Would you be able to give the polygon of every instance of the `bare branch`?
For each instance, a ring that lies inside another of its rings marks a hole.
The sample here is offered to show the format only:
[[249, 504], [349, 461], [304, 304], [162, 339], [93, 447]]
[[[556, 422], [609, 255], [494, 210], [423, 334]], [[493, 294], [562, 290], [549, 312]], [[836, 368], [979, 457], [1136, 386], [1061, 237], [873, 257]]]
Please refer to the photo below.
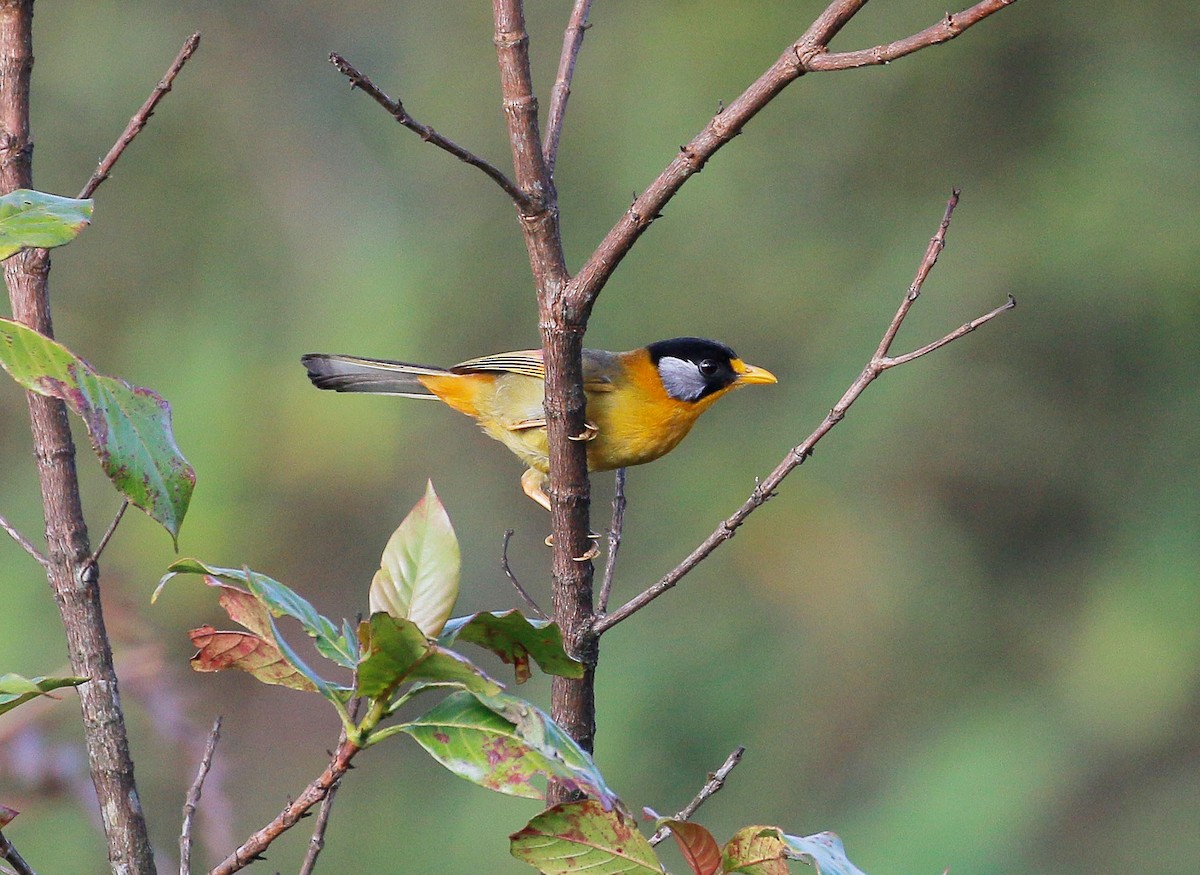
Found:
[[[312, 875], [318, 858], [324, 847], [324, 839], [334, 800], [340, 785], [340, 779], [329, 788], [327, 794], [321, 803], [314, 829], [299, 875]], [[360, 708], [362, 701], [361, 697], [355, 697], [350, 706], [350, 712], [352, 720], [357, 721]], [[339, 740], [339, 746], [347, 741], [347, 730], [343, 727]]]
[[[694, 798], [674, 816], [675, 820], [688, 821], [705, 801], [723, 788], [728, 776], [739, 763], [746, 750], [744, 746], [739, 745], [732, 751], [723, 764], [715, 773], [710, 773], [708, 780]], [[670, 827], [663, 826], [649, 839], [650, 845], [656, 845], [665, 839], [670, 833]]]
[[551, 102], [547, 120], [547, 128], [543, 150], [544, 159], [548, 173], [552, 176], [555, 168], [567, 102], [571, 92], [571, 84], [576, 63], [586, 31], [590, 26], [587, 19], [592, 0], [576, 0], [564, 37], [563, 46], [555, 82], [551, 92]]
[[213, 723], [198, 769], [196, 777], [186, 797], [183, 812], [182, 828], [180, 838], [180, 875], [191, 875], [191, 865], [192, 829], [193, 821], [201, 796], [203, 785], [211, 766], [217, 744], [219, 740], [222, 718], [218, 716]]
[[957, 14], [946, 13], [943, 19], [936, 24], [909, 37], [884, 45], [862, 50], [836, 53], [825, 53], [814, 57], [808, 67], [811, 72], [825, 72], [886, 64], [926, 47], [941, 44], [955, 38], [977, 22], [1011, 4], [1017, 0], [985, 0]]
[[31, 542], [27, 539], [4, 517], [0, 516], [0, 528], [9, 534], [16, 543], [20, 546], [41, 565], [45, 568], [49, 568], [49, 561], [43, 553]]
[[106, 155], [99, 163], [97, 169], [79, 194], [80, 199], [90, 198], [102, 182], [108, 178], [113, 167], [123, 152], [145, 126], [160, 100], [171, 90], [174, 79], [197, 49], [200, 41], [201, 33], [196, 31], [187, 40], [163, 77], [142, 106], [134, 115], [119, 138]]
[[211, 871], [208, 875], [232, 875], [259, 859], [272, 842], [297, 823], [312, 807], [321, 802], [351, 767], [351, 760], [361, 749], [351, 741], [345, 740], [340, 742], [329, 764], [319, 777], [310, 783], [295, 801], [291, 802], [267, 825], [252, 835], [236, 850]]
[[108, 528], [90, 557], [90, 563], [96, 564], [123, 517], [130, 504], [129, 500], [125, 497]]
[[[110, 643], [105, 630], [97, 566], [89, 561], [91, 556], [76, 467], [76, 458], [67, 409], [63, 401], [29, 392], [27, 402], [45, 523], [47, 575], [63, 625], [73, 675], [92, 679], [78, 690], [89, 768], [104, 829], [111, 869], [132, 875], [153, 875], [156, 869], [136, 783]], [[32, 34], [33, 0], [8, 0], [0, 5], [0, 125], [0, 193], [34, 187], [30, 127], [30, 79], [33, 63]], [[47, 336], [54, 337], [48, 283], [50, 265], [47, 250], [34, 248], [15, 254], [2, 264], [13, 319]]]
[[523, 587], [511, 569], [508, 557], [508, 549], [510, 541], [514, 533], [513, 529], [507, 529], [504, 534], [502, 547], [501, 568], [520, 596], [537, 616], [544, 620], [550, 619], [548, 615], [542, 610]]
[[943, 247], [946, 230], [958, 197], [957, 189], [948, 203], [945, 215], [921, 262], [913, 282], [884, 334], [876, 352], [860, 374], [812, 434], [789, 452], [777, 466], [761, 483], [757, 483], [750, 497], [687, 557], [657, 582], [613, 612], [597, 618], [593, 625], [594, 634], [601, 634], [627, 618], [673, 587], [721, 544], [730, 539], [749, 515], [771, 497], [784, 479], [810, 455], [817, 442], [843, 419], [850, 406], [883, 371], [913, 360], [953, 341], [1015, 306], [1015, 299], [1010, 295], [1007, 303], [936, 341], [911, 353], [894, 358], [888, 357], [886, 353]]
[[786, 49], [773, 65], [732, 102], [722, 108], [694, 138], [680, 149], [679, 153], [634, 202], [606, 236], [574, 278], [565, 295], [570, 306], [590, 309], [601, 289], [633, 245], [690, 177], [699, 172], [716, 152], [739, 134], [750, 120], [794, 80], [807, 73], [879, 64], [949, 40], [1016, 0], [985, 0], [958, 14], [947, 15], [939, 24], [883, 48], [830, 55], [827, 47], [830, 40], [861, 10], [867, 0], [840, 0], [829, 5], [800, 39]]
[[330, 53], [329, 61], [350, 80], [352, 88], [358, 88], [372, 98], [403, 126], [416, 133], [424, 141], [440, 148], [467, 164], [479, 169], [500, 186], [519, 207], [529, 207], [531, 198], [497, 167], [443, 136], [432, 128], [417, 121], [407, 112], [400, 101], [394, 100], [384, 93], [365, 75], [338, 53]]
[[622, 537], [625, 510], [627, 504], [624, 491], [626, 482], [626, 469], [622, 468], [616, 470], [612, 516], [608, 536], [608, 552], [596, 609], [601, 615], [607, 610], [615, 575], [616, 560]]
[[7, 861], [17, 875], [38, 875], [35, 871], [23, 858], [12, 843], [0, 831], [0, 859]]

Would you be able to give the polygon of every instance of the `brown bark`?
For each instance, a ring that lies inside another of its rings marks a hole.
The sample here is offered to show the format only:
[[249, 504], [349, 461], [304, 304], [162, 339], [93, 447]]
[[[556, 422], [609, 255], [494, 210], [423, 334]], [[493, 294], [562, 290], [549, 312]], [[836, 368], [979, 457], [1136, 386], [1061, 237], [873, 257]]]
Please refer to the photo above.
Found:
[[[79, 688], [90, 770], [98, 799], [114, 873], [155, 873], [155, 868], [137, 791], [109, 642], [101, 610], [98, 567], [92, 559], [80, 499], [73, 444], [64, 403], [29, 392], [28, 399], [35, 458], [43, 500], [48, 578], [64, 624], [72, 673], [90, 680]], [[29, 127], [29, 83], [33, 63], [32, 44], [33, 0], [3, 0], [0, 4], [0, 192], [32, 187], [32, 144]], [[53, 335], [48, 290], [49, 256], [45, 250], [29, 250], [7, 259], [4, 268], [14, 318], [48, 336]]]

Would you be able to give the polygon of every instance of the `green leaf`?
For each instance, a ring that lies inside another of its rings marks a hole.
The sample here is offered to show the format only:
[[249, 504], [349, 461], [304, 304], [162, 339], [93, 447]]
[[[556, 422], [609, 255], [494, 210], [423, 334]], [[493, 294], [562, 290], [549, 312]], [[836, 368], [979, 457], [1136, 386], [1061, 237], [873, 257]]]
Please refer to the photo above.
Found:
[[119, 379], [98, 374], [89, 364], [73, 355], [66, 347], [13, 320], [0, 319], [0, 363], [23, 388], [61, 400], [84, 420], [93, 449], [114, 486], [133, 504], [161, 524], [176, 540], [195, 485], [195, 472], [177, 448], [172, 429], [170, 406], [161, 396], [149, 389], [134, 387]]
[[381, 565], [370, 586], [369, 603], [371, 613], [384, 612], [394, 617], [411, 620], [429, 637], [437, 636], [449, 616], [457, 597], [461, 562], [458, 543], [448, 515], [428, 481], [425, 494], [389, 539], [382, 556]]
[[88, 680], [87, 678], [72, 677], [37, 677], [30, 679], [17, 674], [10, 673], [0, 676], [0, 715], [32, 699], [48, 694], [55, 689], [82, 684]]
[[151, 602], [155, 602], [167, 582], [179, 574], [199, 574], [246, 585], [251, 593], [276, 617], [286, 616], [297, 620], [314, 642], [319, 654], [352, 671], [359, 661], [356, 639], [347, 625], [340, 633], [334, 623], [316, 611], [312, 605], [289, 588], [270, 577], [248, 569], [237, 569], [212, 566], [192, 558], [184, 558], [172, 563], [152, 594]]
[[506, 663], [514, 665], [516, 681], [521, 684], [531, 676], [529, 661], [531, 656], [545, 673], [572, 678], [580, 678], [583, 674], [583, 664], [565, 653], [561, 631], [557, 625], [545, 620], [530, 620], [516, 610], [504, 612], [486, 612], [453, 619], [446, 623], [438, 642], [447, 647], [458, 641], [468, 641], [492, 651]]
[[359, 625], [359, 639], [362, 658], [357, 670], [357, 694], [372, 699], [388, 697], [401, 683], [423, 681], [451, 683], [484, 695], [498, 694], [502, 687], [464, 657], [429, 640], [412, 621], [393, 617], [385, 613], [376, 613]]
[[590, 875], [662, 875], [663, 871], [647, 839], [641, 834], [633, 818], [616, 808], [606, 810], [596, 799], [555, 805], [531, 820], [526, 827], [510, 836], [510, 849], [512, 854], [546, 875], [586, 872]]
[[723, 850], [723, 871], [727, 873], [742, 873], [746, 875], [790, 875], [786, 859], [789, 851], [783, 840], [783, 833], [777, 827], [765, 826], [747, 826], [738, 831], [726, 844]]
[[0, 260], [6, 259], [25, 248], [51, 248], [63, 245], [74, 239], [90, 222], [93, 210], [93, 201], [68, 198], [25, 189], [18, 189], [0, 197]]
[[439, 762], [455, 774], [493, 791], [529, 798], [544, 798], [544, 792], [532, 782], [536, 779], [556, 778], [570, 788], [595, 796], [608, 808], [620, 802], [607, 787], [591, 759], [562, 728], [534, 706], [506, 693], [483, 697], [461, 692], [452, 694], [424, 715], [399, 727], [415, 739]]
[[865, 875], [862, 871], [853, 865], [846, 856], [842, 840], [834, 833], [827, 831], [805, 837], [783, 835], [782, 837], [788, 848], [788, 856], [814, 866], [820, 875]]

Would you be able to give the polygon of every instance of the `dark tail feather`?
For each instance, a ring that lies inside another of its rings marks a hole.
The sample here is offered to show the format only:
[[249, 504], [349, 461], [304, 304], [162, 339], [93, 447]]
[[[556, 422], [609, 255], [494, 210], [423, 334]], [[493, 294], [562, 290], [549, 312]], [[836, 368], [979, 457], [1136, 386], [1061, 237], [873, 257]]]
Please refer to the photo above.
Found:
[[337, 391], [397, 395], [406, 397], [425, 398], [436, 398], [420, 381], [419, 376], [438, 375], [449, 373], [443, 369], [392, 361], [328, 354], [306, 354], [300, 358], [308, 371], [308, 377], [317, 388]]

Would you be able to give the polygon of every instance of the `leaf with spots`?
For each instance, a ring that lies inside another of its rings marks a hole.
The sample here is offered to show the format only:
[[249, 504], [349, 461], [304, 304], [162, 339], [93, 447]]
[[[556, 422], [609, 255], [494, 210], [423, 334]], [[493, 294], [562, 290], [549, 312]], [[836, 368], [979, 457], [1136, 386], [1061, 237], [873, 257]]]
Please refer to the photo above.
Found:
[[788, 849], [783, 839], [783, 832], [776, 827], [766, 826], [747, 826], [738, 831], [726, 844], [723, 850], [723, 871], [729, 873], [741, 873], [745, 875], [790, 875], [787, 863]]
[[85, 683], [88, 679], [76, 677], [43, 677], [27, 678], [18, 674], [8, 673], [0, 676], [0, 715], [28, 701], [43, 696], [47, 696], [54, 690]]
[[176, 445], [172, 428], [170, 405], [157, 393], [99, 373], [60, 344], [15, 321], [0, 318], [0, 364], [25, 389], [61, 400], [84, 420], [93, 449], [114, 486], [133, 504], [161, 524], [176, 540], [195, 485], [195, 473]]
[[591, 799], [561, 804], [548, 809], [531, 820], [526, 827], [510, 836], [510, 850], [513, 855], [546, 875], [561, 875], [565, 873], [586, 872], [590, 875], [661, 875], [664, 871], [647, 839], [641, 834], [633, 817], [615, 807], [607, 809], [597, 801]]
[[555, 778], [570, 788], [597, 797], [605, 808], [619, 804], [616, 796], [607, 787], [591, 759], [564, 730], [533, 705], [508, 694], [480, 697], [456, 691], [424, 715], [399, 727], [424, 747], [435, 759], [452, 772], [485, 788], [510, 795], [542, 799], [545, 793], [540, 785], [544, 779]]
[[358, 666], [356, 694], [371, 699], [388, 698], [401, 684], [417, 681], [456, 686], [487, 695], [499, 693], [502, 687], [466, 658], [428, 639], [413, 621], [393, 617], [385, 613], [374, 613], [369, 620], [360, 623], [358, 632], [361, 660]]
[[51, 248], [61, 246], [71, 241], [90, 223], [93, 210], [93, 201], [68, 198], [26, 189], [18, 189], [0, 197], [0, 260], [7, 259], [23, 249], [34, 248]]
[[448, 516], [431, 483], [427, 482], [426, 492], [389, 539], [382, 556], [380, 569], [376, 573], [369, 590], [369, 605], [372, 613], [381, 612], [414, 622], [426, 636], [438, 636], [449, 617], [457, 597], [461, 562], [458, 542]]
[[549, 674], [578, 679], [583, 676], [583, 665], [565, 653], [561, 631], [556, 624], [545, 620], [529, 619], [515, 609], [505, 612], [483, 612], [447, 621], [439, 638], [440, 645], [450, 646], [457, 641], [468, 641], [492, 651], [506, 663], [513, 664], [517, 683], [522, 683], [531, 677], [530, 659], [535, 660], [543, 671]]

